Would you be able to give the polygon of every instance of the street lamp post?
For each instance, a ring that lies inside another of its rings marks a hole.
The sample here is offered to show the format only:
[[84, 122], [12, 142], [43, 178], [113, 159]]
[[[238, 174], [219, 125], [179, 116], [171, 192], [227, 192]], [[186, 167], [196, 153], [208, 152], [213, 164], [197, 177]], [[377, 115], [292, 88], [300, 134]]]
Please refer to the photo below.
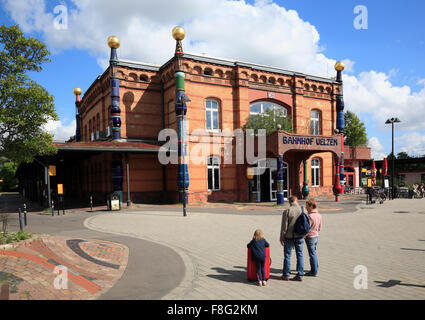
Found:
[[392, 126], [392, 160], [391, 181], [391, 198], [394, 199], [394, 182], [395, 164], [394, 143], [394, 123], [400, 123], [401, 121], [397, 118], [392, 118], [386, 120], [385, 124], [391, 124]]

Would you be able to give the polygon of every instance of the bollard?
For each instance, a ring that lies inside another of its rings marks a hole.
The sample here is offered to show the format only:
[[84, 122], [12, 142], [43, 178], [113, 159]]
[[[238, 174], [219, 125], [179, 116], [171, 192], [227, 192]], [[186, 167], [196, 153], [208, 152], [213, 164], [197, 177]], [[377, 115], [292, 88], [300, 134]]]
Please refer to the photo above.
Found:
[[52, 216], [54, 216], [54, 202], [53, 198], [51, 204]]
[[23, 227], [22, 223], [23, 225], [22, 220], [22, 215], [21, 208], [19, 208], [19, 223], [20, 231], [23, 232]]
[[27, 215], [26, 204], [24, 204], [24, 225], [27, 226]]
[[92, 199], [93, 201], [92, 196], [91, 194], [90, 197], [90, 201], [91, 213], [93, 210], [93, 204]]

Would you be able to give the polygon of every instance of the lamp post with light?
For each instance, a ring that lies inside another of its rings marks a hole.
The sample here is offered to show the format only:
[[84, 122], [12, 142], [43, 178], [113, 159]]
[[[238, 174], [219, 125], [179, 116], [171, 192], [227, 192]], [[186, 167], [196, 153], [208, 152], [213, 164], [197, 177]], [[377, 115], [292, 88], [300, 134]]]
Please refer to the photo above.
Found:
[[80, 142], [81, 140], [81, 120], [79, 112], [79, 107], [81, 103], [81, 99], [80, 94], [81, 96], [82, 92], [81, 88], [77, 87], [75, 87], [73, 91], [74, 95], [75, 93], [76, 99], [75, 105], [76, 107], [76, 131], [75, 140], [76, 142]]
[[392, 160], [391, 179], [391, 196], [393, 200], [394, 198], [394, 182], [395, 164], [394, 143], [394, 123], [400, 123], [401, 121], [397, 118], [392, 118], [386, 120], [385, 124], [391, 124], [392, 126]]
[[178, 137], [178, 153], [179, 159], [177, 183], [181, 200], [183, 204], [183, 216], [186, 216], [187, 190], [189, 183], [189, 179], [188, 170], [186, 162], [187, 143], [186, 142], [186, 119], [187, 107], [186, 103], [191, 101], [185, 93], [185, 75], [183, 63], [184, 62], [183, 55], [182, 41], [185, 36], [185, 31], [183, 27], [178, 26], [173, 28], [172, 33], [173, 38], [176, 40], [176, 47], [174, 59], [174, 65], [176, 89], [176, 96], [175, 109], [177, 121]]

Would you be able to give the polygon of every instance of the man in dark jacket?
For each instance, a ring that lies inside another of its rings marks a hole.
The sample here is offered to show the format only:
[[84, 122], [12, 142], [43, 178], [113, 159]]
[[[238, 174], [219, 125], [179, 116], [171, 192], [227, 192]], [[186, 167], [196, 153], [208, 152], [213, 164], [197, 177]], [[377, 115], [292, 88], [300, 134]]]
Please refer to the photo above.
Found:
[[301, 209], [298, 204], [298, 200], [296, 196], [291, 196], [289, 199], [290, 207], [284, 211], [282, 215], [282, 219], [280, 237], [280, 241], [284, 249], [284, 256], [283, 271], [282, 280], [288, 281], [290, 274], [290, 264], [292, 249], [295, 246], [295, 250], [297, 259], [297, 275], [293, 279], [301, 282], [304, 275], [303, 248], [304, 240], [303, 236], [297, 235], [294, 231], [294, 226], [297, 219], [301, 214]]

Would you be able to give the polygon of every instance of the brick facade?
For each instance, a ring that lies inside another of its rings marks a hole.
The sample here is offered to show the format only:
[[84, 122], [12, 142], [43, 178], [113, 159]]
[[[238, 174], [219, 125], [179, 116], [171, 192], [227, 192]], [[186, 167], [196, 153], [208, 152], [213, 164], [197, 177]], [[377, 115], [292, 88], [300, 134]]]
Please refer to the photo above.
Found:
[[[310, 134], [310, 111], [317, 110], [320, 115], [320, 134], [329, 136], [334, 134], [336, 118], [335, 97], [340, 90], [339, 84], [332, 79], [316, 77], [280, 69], [228, 60], [185, 54], [184, 58], [185, 82], [186, 95], [190, 98], [186, 120], [189, 133], [196, 129], [205, 130], [205, 134], [195, 134], [188, 137], [188, 153], [199, 147], [199, 141], [210, 134], [206, 129], [205, 100], [210, 99], [217, 100], [219, 107], [219, 131], [231, 132], [243, 126], [250, 113], [250, 104], [259, 101], [270, 101], [286, 108], [293, 124], [294, 133], [304, 135]], [[165, 128], [177, 129], [174, 101], [175, 93], [174, 65], [172, 59], [162, 66], [158, 66], [122, 60], [118, 64], [118, 75], [120, 82], [121, 136], [124, 141], [138, 140], [147, 141], [156, 141], [161, 130]], [[132, 201], [144, 202], [154, 194], [163, 199], [166, 197], [177, 202], [177, 165], [161, 166], [155, 154], [130, 155], [130, 185]], [[207, 184], [208, 180], [206, 163], [196, 164], [189, 162], [189, 202], [204, 201], [247, 201], [249, 196], [246, 174], [247, 164], [225, 164], [221, 160], [220, 171], [220, 191], [208, 191]], [[93, 132], [106, 130], [109, 120], [110, 90], [109, 67], [91, 86], [85, 93], [79, 109], [81, 117], [81, 135], [83, 143], [90, 141]], [[320, 186], [310, 188], [310, 195], [330, 194], [332, 190], [335, 178], [335, 157], [329, 151], [308, 156], [307, 164], [308, 178], [311, 183], [311, 159], [316, 158], [320, 160]], [[90, 183], [83, 182], [84, 191], [110, 192], [109, 156], [100, 155], [84, 162], [82, 170], [88, 180], [87, 168], [95, 166], [89, 170], [96, 172], [96, 179]], [[303, 177], [302, 159], [296, 159], [288, 156], [283, 159], [289, 166], [289, 194], [300, 194]], [[211, 154], [223, 158], [224, 141], [212, 143], [207, 141], [206, 146], [211, 149]], [[124, 200], [126, 200], [126, 178], [124, 177], [123, 188]]]

